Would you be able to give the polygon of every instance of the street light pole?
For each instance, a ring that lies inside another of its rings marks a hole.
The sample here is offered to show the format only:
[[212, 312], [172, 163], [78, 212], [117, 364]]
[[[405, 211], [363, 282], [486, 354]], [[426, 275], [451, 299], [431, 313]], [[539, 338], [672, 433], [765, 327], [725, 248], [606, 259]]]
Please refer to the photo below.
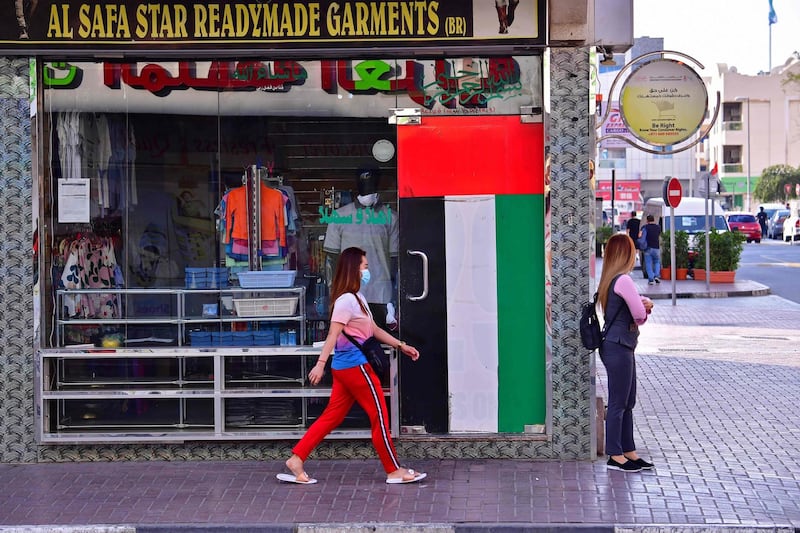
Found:
[[751, 164], [751, 152], [750, 139], [751, 135], [750, 130], [751, 130], [750, 113], [750, 97], [736, 97], [737, 101], [747, 101], [747, 166], [746, 189], [747, 187], [746, 196], [746, 207], [745, 211], [750, 212], [751, 209], [750, 200], [751, 193], [750, 188]]
[[751, 135], [750, 97], [747, 97], [747, 170], [747, 177], [746, 181], [747, 191], [747, 206], [746, 211], [749, 212], [751, 211], [750, 199], [751, 195], [750, 183], [751, 175], [751, 158], [752, 158], [750, 141]]

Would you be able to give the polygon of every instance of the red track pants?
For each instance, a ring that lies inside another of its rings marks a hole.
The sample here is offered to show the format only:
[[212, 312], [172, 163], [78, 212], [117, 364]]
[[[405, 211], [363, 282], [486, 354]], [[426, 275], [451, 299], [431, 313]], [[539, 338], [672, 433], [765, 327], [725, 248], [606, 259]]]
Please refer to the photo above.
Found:
[[367, 414], [370, 420], [373, 445], [387, 474], [400, 468], [390, 434], [388, 414], [385, 401], [379, 379], [367, 363], [359, 366], [343, 370], [332, 370], [333, 384], [329, 402], [319, 418], [311, 425], [306, 433], [291, 451], [305, 461], [316, 446], [332, 431], [341, 424], [355, 402], [359, 404]]

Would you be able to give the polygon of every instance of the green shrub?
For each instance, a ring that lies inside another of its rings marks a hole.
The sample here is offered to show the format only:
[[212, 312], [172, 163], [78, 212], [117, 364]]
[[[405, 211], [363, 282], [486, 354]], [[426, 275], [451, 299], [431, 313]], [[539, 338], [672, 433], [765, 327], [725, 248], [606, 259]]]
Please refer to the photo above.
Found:
[[613, 228], [608, 225], [605, 225], [597, 227], [596, 232], [596, 241], [601, 244], [606, 244], [610, 238], [613, 234]]
[[697, 257], [695, 261], [695, 267], [712, 271], [734, 271], [738, 268], [743, 248], [743, 244], [746, 239], [744, 235], [739, 232], [718, 232], [713, 228], [709, 234], [710, 258], [710, 269], [705, 266], [706, 252], [705, 234], [701, 232], [696, 235], [696, 245]]
[[[680, 230], [675, 233], [676, 268], [688, 268], [689, 254], [689, 236], [686, 231]], [[670, 252], [671, 248], [670, 237], [670, 231], [662, 231], [660, 238], [661, 264], [664, 268], [670, 267]]]

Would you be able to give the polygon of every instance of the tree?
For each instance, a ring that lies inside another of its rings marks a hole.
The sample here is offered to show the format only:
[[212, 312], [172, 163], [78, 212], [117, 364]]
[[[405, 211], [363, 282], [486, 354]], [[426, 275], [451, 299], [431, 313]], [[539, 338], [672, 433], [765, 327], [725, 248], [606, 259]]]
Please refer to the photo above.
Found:
[[[800, 183], [800, 168], [795, 168], [788, 165], [774, 165], [764, 169], [758, 182], [753, 191], [754, 196], [765, 202], [782, 202], [787, 199], [792, 198], [796, 198], [795, 188], [796, 184]], [[785, 187], [788, 183], [790, 187], [790, 191], [787, 197]]]

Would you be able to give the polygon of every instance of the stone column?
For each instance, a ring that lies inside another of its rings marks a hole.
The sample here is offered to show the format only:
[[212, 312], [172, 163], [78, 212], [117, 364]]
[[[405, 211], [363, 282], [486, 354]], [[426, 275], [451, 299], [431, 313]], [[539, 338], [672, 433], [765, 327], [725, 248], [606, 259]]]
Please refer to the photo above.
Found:
[[29, 60], [25, 58], [0, 58], [0, 129], [3, 133], [0, 137], [0, 206], [0, 462], [31, 462], [36, 460], [34, 437], [34, 407], [33, 304], [32, 195], [33, 187], [31, 158], [32, 146], [29, 92]]
[[589, 48], [552, 48], [550, 55], [550, 76], [549, 95], [550, 107], [547, 144], [550, 160], [550, 174], [552, 301], [552, 349], [549, 374], [552, 380], [552, 455], [562, 458], [593, 459], [596, 450], [595, 415], [595, 372], [594, 355], [590, 356], [581, 344], [578, 329], [581, 304], [591, 296], [590, 262], [594, 260], [593, 237], [590, 233], [594, 199], [589, 183], [589, 166], [594, 138], [594, 117], [589, 115]]

